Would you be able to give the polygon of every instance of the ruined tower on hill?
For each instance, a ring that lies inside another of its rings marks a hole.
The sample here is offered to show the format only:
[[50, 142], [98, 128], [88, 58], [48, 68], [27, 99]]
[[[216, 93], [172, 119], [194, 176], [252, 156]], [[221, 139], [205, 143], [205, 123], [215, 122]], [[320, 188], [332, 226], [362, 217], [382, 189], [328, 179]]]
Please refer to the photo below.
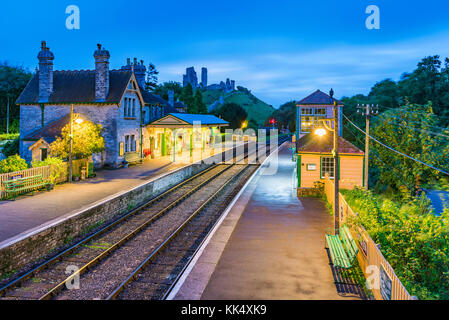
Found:
[[198, 80], [196, 70], [195, 72], [194, 67], [190, 67], [186, 69], [186, 73], [187, 74], [183, 75], [183, 84], [184, 88], [188, 84], [190, 83], [193, 89], [196, 89], [198, 86]]

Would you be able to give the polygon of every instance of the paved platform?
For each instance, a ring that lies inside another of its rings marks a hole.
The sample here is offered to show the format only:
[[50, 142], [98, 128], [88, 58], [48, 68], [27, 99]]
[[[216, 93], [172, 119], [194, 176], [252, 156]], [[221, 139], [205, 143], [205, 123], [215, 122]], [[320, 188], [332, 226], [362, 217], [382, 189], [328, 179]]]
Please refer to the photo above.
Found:
[[[349, 299], [338, 295], [325, 247], [325, 234], [332, 230], [333, 221], [326, 209], [324, 202], [311, 198], [297, 198], [294, 186], [294, 173], [295, 163], [291, 161], [291, 153], [288, 149], [289, 144], [284, 144], [279, 152], [277, 173], [273, 175], [264, 175], [264, 170], [270, 171], [262, 167], [247, 185], [221, 223], [214, 231], [193, 261], [169, 298], [174, 299], [330, 299]], [[276, 162], [274, 157], [268, 160], [271, 165]]]
[[[0, 202], [0, 246], [5, 245], [14, 239], [25, 237], [37, 229], [41, 229], [76, 213], [97, 203], [101, 202], [122, 192], [143, 184], [179, 168], [190, 165], [190, 156], [182, 158], [176, 156], [176, 163], [172, 163], [173, 155], [149, 160], [144, 160], [142, 164], [114, 170], [101, 170], [94, 172], [98, 175], [95, 178], [77, 182], [58, 185], [50, 192], [43, 191], [35, 192], [34, 195], [26, 194], [19, 197], [14, 201], [8, 200]], [[208, 149], [203, 153], [195, 154], [195, 161], [204, 158], [221, 153], [221, 149], [212, 150]], [[232, 143], [225, 145], [224, 151], [237, 146]]]
[[4, 241], [43, 224], [73, 213], [115, 194], [139, 185], [144, 183], [149, 180], [156, 178], [169, 171], [185, 165], [172, 163], [168, 157], [165, 157], [157, 160], [145, 160], [143, 164], [115, 170], [104, 170], [96, 171], [97, 176], [94, 178], [69, 184], [56, 185], [54, 189], [50, 192], [42, 191], [38, 192], [33, 195], [28, 194], [19, 197], [14, 201], [0, 201], [0, 242]]

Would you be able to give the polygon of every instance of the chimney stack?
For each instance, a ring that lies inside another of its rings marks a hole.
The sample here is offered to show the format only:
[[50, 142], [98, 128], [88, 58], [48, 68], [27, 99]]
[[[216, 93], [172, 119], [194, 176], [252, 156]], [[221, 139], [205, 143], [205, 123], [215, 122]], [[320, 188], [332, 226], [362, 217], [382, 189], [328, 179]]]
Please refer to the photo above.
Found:
[[105, 101], [108, 94], [109, 88], [109, 60], [110, 56], [109, 51], [103, 48], [101, 44], [97, 44], [97, 49], [94, 53], [95, 63], [95, 100], [99, 102]]
[[168, 89], [168, 103], [172, 106], [174, 106], [174, 90], [170, 89], [169, 91]]
[[46, 41], [41, 41], [41, 50], [38, 55], [39, 65], [39, 95], [38, 102], [48, 102], [50, 97], [53, 92], [53, 65], [54, 55], [46, 45]]
[[134, 66], [133, 64], [134, 69], [134, 73], [137, 81], [140, 87], [144, 89], [145, 88], [145, 84], [146, 68], [144, 65], [144, 61], [143, 60], [139, 60], [142, 62], [140, 64], [138, 63], [136, 58], [134, 58]]

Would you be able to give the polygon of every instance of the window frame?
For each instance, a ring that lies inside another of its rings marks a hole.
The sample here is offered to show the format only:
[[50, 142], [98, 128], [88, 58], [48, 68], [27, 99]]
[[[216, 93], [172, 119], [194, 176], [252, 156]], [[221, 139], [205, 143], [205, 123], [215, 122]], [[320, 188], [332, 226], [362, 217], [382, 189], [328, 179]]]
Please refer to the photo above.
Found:
[[[320, 158], [320, 177], [321, 179], [325, 179], [325, 175], [328, 171], [329, 173], [329, 177], [330, 179], [334, 179], [335, 175], [335, 166], [334, 157], [330, 156], [323, 156], [321, 157]], [[329, 169], [333, 170], [331, 171], [333, 172], [329, 172]], [[323, 162], [326, 161], [326, 163]]]

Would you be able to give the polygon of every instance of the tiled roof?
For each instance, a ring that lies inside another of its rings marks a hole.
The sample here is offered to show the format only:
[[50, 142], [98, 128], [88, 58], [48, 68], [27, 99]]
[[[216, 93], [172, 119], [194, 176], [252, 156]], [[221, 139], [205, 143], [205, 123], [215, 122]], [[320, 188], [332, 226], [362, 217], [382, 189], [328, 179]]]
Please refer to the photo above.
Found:
[[[310, 133], [297, 140], [296, 144], [296, 148], [297, 152], [305, 152], [320, 153], [331, 154], [333, 149], [333, 135], [331, 132], [327, 132], [326, 135], [320, 137], [312, 133]], [[338, 147], [338, 152], [342, 154], [359, 154], [363, 156], [364, 152], [343, 138], [339, 136], [338, 139], [339, 149]]]
[[62, 131], [63, 127], [69, 123], [70, 119], [70, 114], [49, 123], [45, 126], [29, 134], [22, 138], [22, 140], [27, 141], [36, 141], [42, 138], [48, 143], [55, 141], [57, 136], [60, 136]]
[[141, 87], [140, 86], [140, 90], [145, 104], [153, 105], [157, 105], [166, 107], [170, 106], [169, 103], [158, 95], [152, 93], [145, 90]]
[[213, 115], [198, 114], [180, 113], [171, 113], [168, 115], [171, 115], [192, 125], [194, 121], [200, 121], [202, 125], [206, 125], [221, 124], [227, 125], [230, 123]]
[[316, 91], [305, 98], [298, 102], [297, 101], [297, 105], [333, 105], [334, 101], [336, 101], [339, 105], [343, 104], [339, 100], [332, 98], [327, 94], [319, 90]]
[[[79, 71], [54, 71], [53, 76], [53, 92], [49, 99], [48, 103], [95, 103], [95, 70], [81, 70]], [[109, 70], [109, 77], [110, 85], [108, 95], [104, 103], [119, 103], [124, 92], [131, 77], [132, 73], [128, 71], [118, 70]], [[39, 75], [38, 71], [29, 82], [24, 90], [16, 101], [16, 104], [37, 104], [39, 95], [38, 82]]]

